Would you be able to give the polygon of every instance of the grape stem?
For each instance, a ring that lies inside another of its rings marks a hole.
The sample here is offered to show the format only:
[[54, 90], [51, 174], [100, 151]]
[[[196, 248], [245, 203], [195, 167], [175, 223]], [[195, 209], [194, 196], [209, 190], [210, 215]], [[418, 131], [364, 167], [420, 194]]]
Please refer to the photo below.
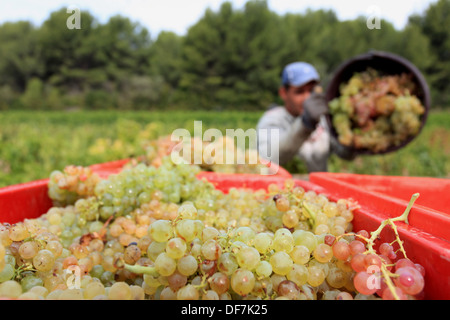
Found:
[[[409, 225], [408, 217], [411, 209], [414, 203], [419, 196], [419, 193], [413, 194], [409, 203], [403, 214], [395, 218], [391, 218], [384, 220], [378, 228], [378, 229], [371, 233], [371, 237], [368, 242], [368, 252], [374, 253], [373, 245], [376, 239], [378, 239], [379, 235], [386, 225], [390, 225], [395, 233], [396, 239], [400, 247], [400, 249], [406, 259], [407, 257], [405, 249], [404, 251], [403, 242], [400, 240], [398, 232], [397, 227], [394, 222], [401, 221]], [[387, 285], [393, 296], [395, 300], [399, 300], [399, 297], [395, 289], [395, 288], [385, 264], [383, 262], [381, 266], [381, 271], [385, 279]]]
[[413, 194], [409, 203], [403, 214], [397, 217], [384, 220], [378, 228], [378, 229], [371, 233], [371, 237], [368, 242], [369, 250], [370, 252], [374, 252], [373, 246], [374, 242], [379, 236], [382, 231], [386, 225], [390, 225], [392, 228], [396, 236], [396, 240], [399, 244], [401, 252], [403, 253], [405, 258], [407, 258], [406, 253], [403, 246], [403, 242], [400, 240], [397, 228], [394, 222], [401, 221], [409, 225], [408, 217], [411, 209], [414, 203], [419, 196], [419, 193]]
[[[357, 234], [353, 234], [347, 233], [340, 236], [336, 238], [336, 242], [340, 238], [345, 236], [350, 235], [363, 239], [367, 244], [367, 251], [363, 252], [366, 254], [372, 253], [376, 253], [373, 247], [376, 240], [377, 240], [385, 226], [390, 225], [395, 233], [396, 239], [391, 244], [391, 245], [396, 242], [399, 244], [400, 250], [403, 254], [407, 260], [406, 252], [403, 246], [403, 243], [400, 239], [398, 232], [397, 227], [394, 222], [400, 221], [409, 224], [408, 217], [411, 209], [414, 203], [419, 196], [419, 193], [413, 194], [409, 203], [403, 214], [397, 217], [393, 218], [389, 218], [383, 221], [379, 227], [373, 232], [371, 232], [371, 236], [369, 239], [361, 235]], [[382, 262], [381, 267], [381, 271], [388, 287], [396, 300], [399, 300], [399, 297], [395, 289], [395, 287], [390, 277], [396, 277], [397, 275], [390, 272], [387, 270], [388, 265]]]
[[302, 208], [304, 208], [310, 217], [309, 217], [308, 221], [311, 227], [314, 228], [316, 219], [316, 216], [312, 209], [309, 207], [305, 201], [303, 201], [301, 202]]
[[154, 277], [158, 277], [159, 275], [159, 273], [157, 272], [155, 267], [151, 266], [131, 265], [125, 263], [124, 266], [125, 269], [131, 272], [139, 274], [146, 274], [150, 275]]
[[28, 271], [36, 272], [37, 271], [33, 266], [31, 263], [27, 263], [23, 265], [18, 267], [18, 268], [14, 270], [14, 277], [12, 278], [16, 279], [16, 280], [21, 278], [23, 272]]

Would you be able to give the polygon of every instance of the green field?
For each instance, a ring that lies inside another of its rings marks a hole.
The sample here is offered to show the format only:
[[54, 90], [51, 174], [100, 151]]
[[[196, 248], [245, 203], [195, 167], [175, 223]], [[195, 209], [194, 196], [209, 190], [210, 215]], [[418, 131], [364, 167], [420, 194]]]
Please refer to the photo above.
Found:
[[[88, 112], [84, 111], [62, 112], [0, 112], [0, 187], [46, 178], [53, 170], [62, 169], [67, 165], [73, 164], [85, 166], [144, 154], [142, 143], [170, 133], [177, 128], [185, 128], [193, 132], [194, 120], [202, 120], [203, 130], [214, 127], [225, 133], [225, 129], [243, 129], [254, 128], [262, 112], [215, 112], [205, 111], [191, 112], [181, 111], [159, 112], [122, 112], [104, 111]], [[450, 178], [450, 112], [435, 111], [429, 114], [427, 123], [420, 135], [407, 146], [397, 152], [378, 156], [360, 156], [350, 163], [333, 156], [330, 160], [329, 171], [334, 172], [342, 172], [383, 175], [424, 176]], [[285, 167], [293, 173], [305, 173], [303, 165], [297, 160]]]

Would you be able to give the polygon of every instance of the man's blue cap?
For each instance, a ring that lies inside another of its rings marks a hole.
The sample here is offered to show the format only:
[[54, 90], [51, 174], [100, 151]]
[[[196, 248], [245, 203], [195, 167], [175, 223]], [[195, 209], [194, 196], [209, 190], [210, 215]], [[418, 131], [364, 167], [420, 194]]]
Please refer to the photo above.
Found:
[[295, 62], [287, 65], [284, 69], [282, 75], [282, 85], [289, 85], [298, 87], [306, 84], [311, 81], [319, 81], [320, 77], [317, 71], [311, 64], [304, 62]]

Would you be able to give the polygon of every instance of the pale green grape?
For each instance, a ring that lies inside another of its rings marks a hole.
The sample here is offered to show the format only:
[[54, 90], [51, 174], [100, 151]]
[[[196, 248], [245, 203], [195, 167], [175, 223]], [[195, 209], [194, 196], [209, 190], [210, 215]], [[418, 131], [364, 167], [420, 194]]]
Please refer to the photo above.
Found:
[[312, 251], [316, 248], [317, 244], [317, 239], [315, 235], [312, 232], [303, 230], [297, 230], [293, 232], [294, 244], [297, 245], [302, 245], [306, 247], [311, 251]]
[[273, 271], [272, 266], [268, 261], [264, 261], [264, 260], [259, 262], [257, 267], [256, 267], [255, 271], [258, 276], [266, 278], [266, 277], [270, 277]]
[[163, 276], [169, 276], [173, 273], [174, 273], [177, 267], [177, 264], [176, 260], [167, 255], [168, 254], [164, 252], [160, 254], [159, 254], [155, 261], [154, 265], [158, 273]]
[[[221, 247], [217, 241], [213, 239], [209, 239], [202, 245], [201, 250], [203, 257], [208, 260], [217, 260], [220, 256], [222, 252], [222, 248]], [[259, 258], [259, 253], [258, 256]]]
[[194, 203], [188, 202], [190, 203], [185, 203], [180, 206], [178, 210], [178, 215], [183, 219], [196, 219], [197, 217], [197, 210], [193, 204]]
[[127, 283], [123, 282], [115, 282], [110, 288], [108, 294], [108, 298], [111, 300], [131, 300], [132, 296], [131, 288], [130, 287]]
[[176, 230], [177, 234], [187, 242], [191, 242], [193, 240], [198, 237], [199, 228], [195, 220], [188, 219], [184, 219], [177, 222], [176, 226]]
[[253, 245], [261, 254], [265, 254], [266, 253], [271, 249], [273, 237], [268, 233], [266, 232], [261, 232], [256, 235], [253, 240]]
[[258, 265], [260, 261], [260, 255], [257, 249], [254, 248], [249, 246], [244, 246], [237, 252], [236, 257], [238, 263], [241, 268], [246, 269], [251, 271], [255, 269]]
[[0, 297], [14, 298], [18, 298], [22, 293], [22, 289], [21, 285], [17, 282], [13, 280], [7, 280], [7, 281], [0, 283]]
[[20, 282], [20, 283], [22, 287], [22, 291], [25, 292], [29, 291], [32, 288], [38, 286], [42, 286], [44, 283], [42, 279], [38, 277], [31, 275], [24, 277]]
[[294, 238], [290, 231], [288, 229], [282, 228], [280, 229], [279, 229], [275, 232], [272, 246], [275, 251], [283, 251], [289, 253], [291, 252], [293, 248], [295, 243]]
[[197, 288], [194, 286], [190, 284], [187, 285], [179, 289], [176, 294], [177, 300], [199, 300], [200, 296], [200, 294]]
[[186, 242], [182, 239], [177, 237], [171, 239], [166, 243], [166, 247], [165, 249], [168, 256], [174, 259], [179, 259], [185, 255], [187, 248]]
[[147, 249], [147, 256], [154, 262], [159, 255], [159, 254], [165, 251], [167, 244], [166, 242], [159, 242], [153, 241], [155, 242], [151, 242]]
[[196, 259], [191, 255], [186, 255], [178, 260], [177, 263], [177, 270], [182, 274], [188, 276], [190, 276], [196, 272], [198, 268], [198, 263]]
[[11, 265], [7, 263], [4, 267], [3, 270], [0, 271], [0, 283], [3, 282], [10, 280], [14, 277], [14, 267]]
[[291, 269], [293, 265], [293, 262], [291, 258], [287, 253], [283, 251], [278, 251], [280, 252], [276, 252], [271, 256], [269, 261], [271, 265], [273, 270], [276, 274], [283, 275], [287, 275]]
[[255, 277], [251, 271], [244, 269], [238, 269], [232, 274], [231, 279], [231, 286], [234, 291], [238, 294], [242, 296], [244, 296], [250, 293], [253, 289], [255, 285]]
[[248, 245], [249, 245], [256, 235], [256, 232], [252, 229], [249, 227], [239, 227], [234, 231], [235, 235], [237, 241], [240, 241]]
[[296, 245], [290, 253], [290, 255], [294, 263], [302, 265], [307, 264], [310, 259], [311, 254], [309, 250], [306, 246], [302, 245]]
[[157, 220], [151, 224], [148, 230], [149, 236], [154, 240], [158, 242], [167, 242], [173, 235], [173, 233], [172, 222], [167, 220]]
[[234, 254], [228, 252], [224, 252], [219, 258], [217, 264], [218, 270], [229, 276], [233, 274], [238, 268], [239, 266], [236, 258]]
[[33, 264], [36, 269], [40, 271], [50, 271], [52, 268], [55, 261], [55, 257], [53, 253], [49, 250], [43, 249], [44, 250], [40, 250], [34, 257], [33, 260]]
[[300, 287], [307, 283], [308, 277], [308, 269], [304, 265], [294, 264], [293, 263], [292, 269], [288, 272], [286, 276], [288, 280], [293, 281], [296, 285]]

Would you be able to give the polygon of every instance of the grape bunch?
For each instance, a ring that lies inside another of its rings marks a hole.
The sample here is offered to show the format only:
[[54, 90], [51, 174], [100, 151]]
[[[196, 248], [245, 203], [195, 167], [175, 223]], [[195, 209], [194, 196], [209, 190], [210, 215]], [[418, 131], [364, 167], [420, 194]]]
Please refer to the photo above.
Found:
[[419, 99], [413, 94], [417, 91], [411, 76], [405, 73], [398, 75], [381, 75], [373, 69], [369, 69], [363, 72], [354, 74], [347, 83], [341, 85], [340, 96], [330, 101], [329, 106], [333, 126], [336, 131], [339, 143], [352, 148], [369, 150], [375, 152], [381, 152], [393, 146], [398, 146], [409, 138], [417, 135], [421, 127], [421, 118], [426, 110]]
[[63, 205], [73, 204], [78, 198], [85, 198], [93, 195], [95, 186], [101, 180], [98, 174], [94, 172], [88, 167], [71, 165], [64, 168], [64, 170], [55, 170], [50, 174], [48, 188], [49, 197], [56, 203]]
[[[224, 136], [210, 142], [194, 137], [182, 143], [186, 143], [189, 153], [184, 155], [180, 150], [179, 154], [186, 163], [198, 165], [202, 170], [223, 173], [246, 173], [259, 174], [267, 170], [267, 166], [263, 163], [256, 149], [248, 148], [244, 150], [238, 147], [233, 139], [227, 136]], [[160, 166], [164, 158], [171, 155], [177, 146], [180, 147], [179, 142], [173, 141], [170, 135], [160, 137], [156, 139], [148, 141], [144, 144], [145, 154], [142, 161], [142, 157], [138, 159], [147, 165]]]
[[[419, 299], [423, 290], [424, 269], [407, 258], [401, 241], [381, 244], [376, 252], [374, 246], [382, 229], [388, 225], [396, 230], [395, 219], [388, 220], [370, 235], [367, 231], [352, 232], [352, 219], [358, 204], [351, 200], [341, 199], [335, 202], [323, 195], [296, 185], [293, 180], [285, 180], [284, 185], [272, 184], [266, 189], [255, 190], [231, 188], [227, 193], [216, 190], [208, 181], [192, 179], [199, 170], [193, 166], [170, 167], [164, 163], [157, 168], [141, 164], [98, 182], [91, 197], [81, 197], [73, 204], [52, 207], [38, 219], [28, 219], [12, 225], [6, 223], [0, 224], [0, 298], [47, 300], [83, 299], [92, 300], [247, 300], [256, 299], [281, 300], [352, 299]], [[108, 215], [101, 209], [106, 206], [116, 208]], [[378, 283], [379, 287], [368, 287], [368, 280]], [[180, 197], [171, 196], [175, 192], [180, 192]]]
[[[49, 186], [49, 196], [55, 205], [63, 203], [69, 203], [74, 205], [76, 211], [87, 221], [100, 220], [105, 221], [112, 216], [125, 215], [144, 204], [149, 203], [153, 196], [159, 199], [176, 203], [204, 194], [203, 200], [210, 204], [216, 192], [212, 184], [202, 182], [196, 178], [196, 174], [200, 171], [200, 167], [181, 164], [176, 166], [169, 157], [163, 157], [160, 167], [148, 166], [142, 163], [128, 163], [119, 173], [110, 175], [107, 179], [98, 179], [96, 174], [90, 175], [96, 178], [96, 183], [89, 186], [89, 192], [84, 194], [73, 192], [67, 193], [66, 188], [55, 182], [54, 177], [60, 176], [60, 171], [52, 171]], [[74, 189], [85, 187], [86, 183], [79, 179], [74, 181]], [[90, 172], [88, 168], [84, 168], [85, 172]]]

